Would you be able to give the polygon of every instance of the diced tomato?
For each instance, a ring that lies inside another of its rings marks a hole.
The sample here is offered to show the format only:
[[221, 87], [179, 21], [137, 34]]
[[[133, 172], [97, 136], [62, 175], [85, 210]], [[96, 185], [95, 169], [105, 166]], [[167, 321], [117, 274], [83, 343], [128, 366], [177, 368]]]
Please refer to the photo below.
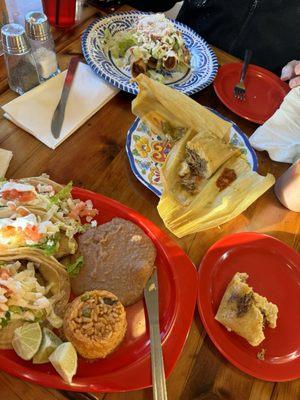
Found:
[[31, 240], [35, 242], [37, 242], [42, 238], [42, 234], [38, 232], [38, 228], [35, 226], [33, 226], [27, 225], [24, 231], [26, 236]]
[[34, 200], [36, 197], [35, 193], [31, 191], [19, 191], [15, 189], [11, 189], [13, 190], [7, 190], [2, 192], [2, 198], [5, 200], [17, 200], [20, 202], [28, 202]]
[[85, 217], [89, 216], [93, 217], [98, 214], [98, 210], [94, 209], [88, 209], [86, 203], [82, 201], [78, 203], [77, 203], [75, 207], [69, 214], [69, 216], [70, 218], [79, 219], [79, 217]]
[[7, 269], [3, 268], [1, 268], [0, 271], [0, 279], [2, 279], [6, 280], [10, 277], [10, 273]]
[[6, 226], [1, 229], [3, 237], [6, 238], [13, 236], [14, 236], [16, 229], [12, 226], [8, 226], [10, 225]]
[[13, 291], [4, 285], [0, 284], [0, 288], [2, 288], [6, 290], [6, 291], [5, 295], [9, 295], [8, 296], [12, 294], [13, 292]]

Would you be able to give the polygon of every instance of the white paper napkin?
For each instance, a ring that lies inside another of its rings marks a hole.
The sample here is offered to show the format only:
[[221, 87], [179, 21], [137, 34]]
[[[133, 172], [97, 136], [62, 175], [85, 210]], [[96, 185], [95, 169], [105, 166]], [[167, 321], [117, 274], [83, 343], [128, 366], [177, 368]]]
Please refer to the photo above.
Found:
[[11, 151], [4, 149], [0, 148], [0, 176], [1, 178], [5, 177], [5, 176], [11, 160], [13, 156], [13, 154]]
[[270, 158], [275, 161], [291, 163], [300, 157], [300, 87], [296, 87], [287, 94], [279, 109], [275, 112], [273, 116], [257, 129], [250, 138], [250, 142], [253, 147], [259, 151], [266, 150], [269, 154]]
[[79, 63], [70, 92], [65, 111], [65, 117], [61, 131], [60, 138], [56, 139], [52, 136], [51, 129], [51, 123], [53, 114], [60, 98], [66, 73], [65, 71], [10, 102], [2, 107], [5, 112], [4, 116], [23, 129], [30, 133], [50, 148], [54, 149], [82, 125], [95, 113], [108, 102], [111, 98], [117, 94], [119, 90], [106, 83], [93, 72], [87, 64]]

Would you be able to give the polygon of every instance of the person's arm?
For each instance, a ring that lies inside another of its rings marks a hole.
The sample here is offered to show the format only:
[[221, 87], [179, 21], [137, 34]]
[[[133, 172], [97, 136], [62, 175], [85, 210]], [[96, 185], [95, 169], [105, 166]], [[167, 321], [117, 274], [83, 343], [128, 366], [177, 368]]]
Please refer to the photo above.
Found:
[[293, 88], [297, 86], [300, 86], [300, 61], [294, 60], [288, 63], [282, 70], [281, 77], [282, 80], [285, 81], [289, 80], [289, 85], [292, 89]]
[[150, 11], [154, 12], [165, 11], [170, 9], [176, 4], [178, 0], [129, 0], [125, 3], [139, 10], [146, 11]]

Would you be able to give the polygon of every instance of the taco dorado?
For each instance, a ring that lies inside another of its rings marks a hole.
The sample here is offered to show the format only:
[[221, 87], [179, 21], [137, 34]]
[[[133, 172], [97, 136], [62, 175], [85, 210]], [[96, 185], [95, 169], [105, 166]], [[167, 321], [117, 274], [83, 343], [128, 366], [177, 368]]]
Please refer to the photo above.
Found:
[[64, 268], [55, 258], [47, 256], [40, 250], [36, 249], [19, 248], [2, 251], [0, 255], [0, 348], [5, 349], [12, 348], [11, 343], [14, 331], [25, 322], [40, 322], [41, 325], [47, 325], [54, 328], [60, 328], [62, 325], [62, 319], [70, 294], [70, 285], [68, 275]]
[[1, 182], [0, 187], [0, 216], [3, 220], [0, 223], [0, 249], [4, 249], [21, 246], [33, 246], [42, 249], [48, 254], [54, 255], [59, 258], [76, 252], [77, 246], [74, 235], [85, 230], [84, 226], [80, 219], [84, 218], [86, 223], [90, 223], [97, 213], [91, 201], [84, 202], [77, 199], [73, 199], [71, 194], [72, 184], [64, 186], [52, 181], [45, 176], [27, 178], [16, 180], [10, 180]]

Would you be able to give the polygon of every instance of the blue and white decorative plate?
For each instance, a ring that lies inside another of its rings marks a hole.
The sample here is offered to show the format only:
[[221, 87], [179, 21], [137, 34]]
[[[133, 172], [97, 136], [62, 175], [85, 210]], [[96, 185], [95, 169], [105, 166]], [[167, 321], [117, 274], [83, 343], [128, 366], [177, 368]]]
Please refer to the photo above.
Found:
[[[161, 137], [150, 132], [149, 129], [138, 117], [127, 132], [126, 149], [130, 164], [132, 170], [137, 179], [158, 196], [160, 197], [162, 192], [162, 185], [160, 179], [161, 168], [164, 163], [171, 148], [171, 144], [165, 141], [163, 141]], [[232, 123], [230, 135], [230, 143], [241, 150], [247, 160], [253, 171], [256, 171], [258, 167], [258, 161], [255, 153], [247, 137], [237, 125], [216, 111], [208, 108], [221, 118]]]
[[[113, 85], [123, 90], [134, 94], [138, 94], [137, 84], [131, 81], [130, 67], [122, 68], [117, 66], [111, 54], [106, 54], [101, 43], [104, 36], [104, 32], [107, 28], [113, 36], [118, 31], [131, 29], [136, 23], [140, 16], [147, 13], [136, 11], [131, 11], [103, 17], [95, 21], [87, 28], [82, 37], [82, 48], [84, 56], [87, 62], [96, 73]], [[175, 20], [172, 20], [177, 29], [181, 32], [186, 45], [191, 54], [191, 67], [184, 72], [169, 72], [166, 78], [166, 84], [188, 95], [194, 94], [212, 83], [216, 75], [218, 67], [217, 59], [213, 51], [201, 36], [185, 25]]]

